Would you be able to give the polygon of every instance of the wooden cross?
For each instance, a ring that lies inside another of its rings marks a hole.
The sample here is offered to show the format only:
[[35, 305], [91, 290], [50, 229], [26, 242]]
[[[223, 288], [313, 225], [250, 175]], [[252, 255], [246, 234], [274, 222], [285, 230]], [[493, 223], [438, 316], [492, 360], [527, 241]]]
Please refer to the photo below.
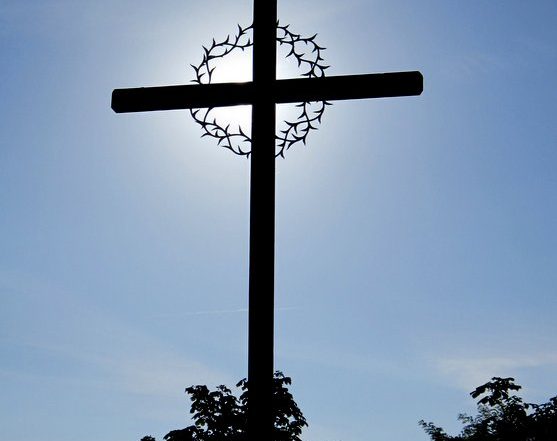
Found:
[[253, 41], [253, 82], [170, 86], [113, 90], [111, 107], [116, 113], [247, 105], [252, 105], [250, 207], [248, 349], [248, 373], [249, 393], [248, 416], [248, 441], [272, 441], [273, 420], [272, 409], [273, 380], [274, 322], [275, 146], [275, 104], [420, 95], [423, 89], [423, 79], [420, 72], [405, 72], [280, 80], [276, 79], [277, 0], [254, 0]]

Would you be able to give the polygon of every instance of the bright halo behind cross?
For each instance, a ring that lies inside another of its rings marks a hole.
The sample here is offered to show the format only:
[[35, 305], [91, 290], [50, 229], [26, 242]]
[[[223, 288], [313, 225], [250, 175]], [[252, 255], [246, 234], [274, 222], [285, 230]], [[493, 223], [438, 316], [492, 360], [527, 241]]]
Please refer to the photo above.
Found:
[[[203, 47], [205, 53], [200, 64], [193, 67], [195, 71], [196, 82], [203, 84], [230, 83], [240, 83], [252, 81], [252, 49], [249, 37], [249, 28], [239, 28], [238, 34], [233, 38], [229, 35], [225, 40], [218, 42], [214, 41], [207, 47]], [[251, 106], [223, 107], [193, 110], [192, 115], [196, 122], [201, 125], [205, 135], [218, 140], [218, 145], [229, 149], [237, 154], [244, 155], [250, 152], [249, 138], [251, 134]], [[314, 41], [315, 37], [303, 38], [289, 30], [287, 25], [280, 28], [282, 34], [277, 37], [277, 78], [294, 78], [302, 76], [314, 77], [323, 75], [327, 67], [322, 65], [321, 48]], [[311, 103], [289, 104], [277, 106], [277, 154], [281, 155], [293, 144], [305, 139], [308, 131], [316, 128], [313, 124], [320, 121], [326, 103]], [[313, 56], [306, 56], [309, 51]]]
[[[249, 48], [242, 51], [238, 51], [231, 53], [219, 61], [215, 66], [211, 83], [240, 82], [248, 82], [252, 80], [252, 50]], [[234, 128], [241, 126], [245, 133], [250, 134], [251, 130], [251, 106], [245, 104], [244, 106], [224, 107], [213, 109], [212, 114], [219, 122], [223, 126], [229, 125]]]

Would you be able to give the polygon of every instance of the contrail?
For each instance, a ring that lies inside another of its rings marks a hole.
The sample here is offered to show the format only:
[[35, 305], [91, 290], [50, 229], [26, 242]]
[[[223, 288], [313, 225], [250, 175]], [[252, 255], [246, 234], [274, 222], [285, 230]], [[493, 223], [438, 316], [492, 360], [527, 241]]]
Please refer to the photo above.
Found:
[[[189, 312], [185, 312], [178, 314], [164, 314], [159, 317], [184, 316], [209, 315], [223, 314], [238, 313], [247, 313], [249, 308], [239, 308], [237, 309], [231, 309], [209, 310], [193, 311]], [[286, 311], [300, 309], [299, 307], [276, 307], [274, 311]]]

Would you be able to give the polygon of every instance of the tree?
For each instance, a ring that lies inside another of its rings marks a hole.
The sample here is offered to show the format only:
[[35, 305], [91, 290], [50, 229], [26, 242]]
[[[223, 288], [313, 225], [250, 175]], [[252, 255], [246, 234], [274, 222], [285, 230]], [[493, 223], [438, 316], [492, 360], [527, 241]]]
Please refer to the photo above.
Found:
[[[207, 386], [201, 385], [193, 386], [186, 388], [185, 392], [189, 395], [192, 402], [190, 412], [193, 416], [194, 424], [183, 429], [173, 430], [164, 436], [164, 440], [169, 441], [246, 441], [247, 408], [249, 400], [248, 381], [244, 379], [235, 385], [242, 391], [239, 397], [234, 396], [230, 389], [223, 385], [218, 386], [211, 392]], [[301, 411], [298, 407], [287, 387], [291, 382], [291, 378], [284, 376], [282, 372], [278, 371], [274, 374], [273, 408], [274, 420], [274, 440], [279, 441], [301, 441], [300, 436], [303, 428], [307, 423]], [[140, 441], [157, 441], [152, 436], [146, 436]]]
[[542, 404], [524, 403], [522, 399], [510, 392], [520, 390], [521, 386], [514, 384], [514, 378], [507, 378], [493, 377], [491, 381], [480, 386], [469, 394], [474, 398], [481, 397], [478, 402], [478, 415], [474, 417], [462, 413], [457, 417], [464, 425], [460, 434], [456, 436], [447, 435], [443, 429], [430, 422], [422, 421], [418, 422], [433, 441], [554, 441], [557, 437], [557, 396], [552, 398], [546, 403]]

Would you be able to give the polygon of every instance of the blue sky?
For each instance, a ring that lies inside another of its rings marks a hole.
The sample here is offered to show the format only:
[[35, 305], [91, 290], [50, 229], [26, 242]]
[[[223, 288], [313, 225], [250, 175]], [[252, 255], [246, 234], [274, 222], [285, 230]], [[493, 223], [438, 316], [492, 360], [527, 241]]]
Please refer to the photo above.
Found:
[[[557, 394], [556, 300], [557, 272], [557, 90], [552, 84], [557, 72], [557, 4], [552, 1], [352, 1], [279, 0], [280, 20], [308, 37], [317, 32], [332, 75], [407, 70], [423, 71], [426, 89], [421, 97], [343, 102], [328, 108], [319, 131], [311, 134], [307, 146], [295, 146], [277, 166], [276, 273], [276, 367], [294, 378], [293, 393], [310, 424], [303, 438], [309, 441], [426, 440], [416, 421], [424, 418], [455, 431], [457, 413], [475, 409], [468, 392], [493, 376], [515, 376], [527, 400], [538, 402]], [[251, 22], [251, 1], [18, 1], [4, 0], [0, 5], [0, 381], [2, 437], [13, 441], [50, 440], [137, 440], [147, 433], [161, 438], [168, 430], [187, 426], [189, 403], [182, 390], [192, 384], [231, 384], [247, 375], [247, 279], [249, 162], [200, 137], [201, 132], [185, 111], [116, 116], [109, 108], [113, 88], [186, 83], [194, 77], [189, 64], [199, 62], [203, 46]]]

